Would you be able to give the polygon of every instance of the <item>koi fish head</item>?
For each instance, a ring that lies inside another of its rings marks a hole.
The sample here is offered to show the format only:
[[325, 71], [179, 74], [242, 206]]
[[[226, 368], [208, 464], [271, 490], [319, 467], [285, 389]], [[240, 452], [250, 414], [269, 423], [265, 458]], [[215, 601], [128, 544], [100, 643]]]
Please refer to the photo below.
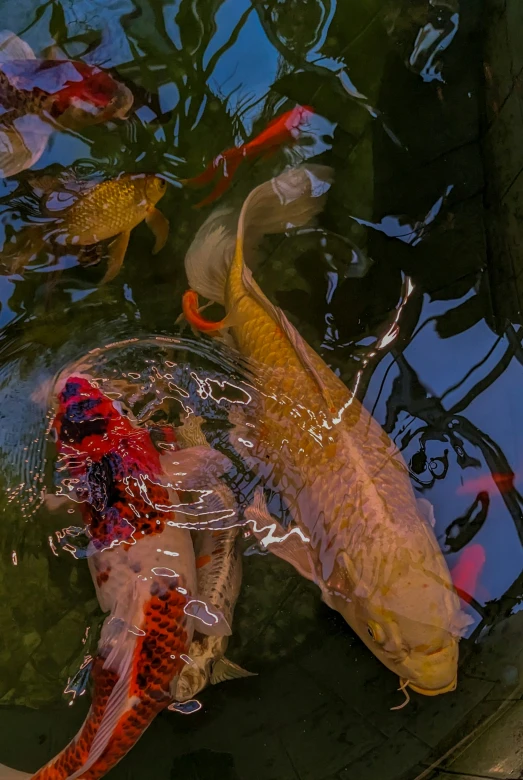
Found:
[[88, 65], [82, 62], [74, 62], [74, 68], [80, 79], [68, 82], [54, 97], [54, 104], [56, 112], [60, 115], [60, 121], [84, 124], [91, 124], [109, 120], [113, 118], [126, 118], [133, 104], [134, 98], [132, 92], [124, 85], [117, 81], [109, 74], [97, 67]]
[[58, 395], [58, 408], [53, 425], [59, 440], [65, 444], [85, 448], [90, 444], [100, 449], [110, 447], [115, 436], [119, 437], [133, 432], [132, 422], [118, 409], [116, 403], [102, 393], [92, 382], [89, 378], [79, 375], [73, 375], [66, 379]]
[[472, 619], [462, 611], [444, 559], [435, 540], [426, 528], [426, 534], [413, 533], [412, 548], [407, 544], [391, 546], [390, 559], [377, 562], [370, 554], [358, 568], [358, 577], [355, 576], [355, 567], [348, 560], [347, 569], [353, 581], [350, 588], [350, 600], [343, 601], [342, 594], [349, 589], [341, 583], [329, 590], [326, 601], [342, 614], [377, 658], [401, 679], [402, 685], [424, 695], [433, 696], [454, 690], [456, 686], [459, 649], [459, 640]]

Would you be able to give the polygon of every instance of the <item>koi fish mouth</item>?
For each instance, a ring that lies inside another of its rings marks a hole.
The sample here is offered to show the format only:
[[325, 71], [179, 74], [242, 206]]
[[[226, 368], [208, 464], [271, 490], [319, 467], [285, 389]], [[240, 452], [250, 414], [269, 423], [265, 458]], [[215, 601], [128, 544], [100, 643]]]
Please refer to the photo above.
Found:
[[453, 681], [446, 686], [436, 689], [429, 689], [420, 687], [416, 685], [409, 681], [401, 680], [402, 685], [407, 684], [410, 689], [419, 694], [427, 696], [434, 696], [454, 691], [457, 686], [457, 675]]

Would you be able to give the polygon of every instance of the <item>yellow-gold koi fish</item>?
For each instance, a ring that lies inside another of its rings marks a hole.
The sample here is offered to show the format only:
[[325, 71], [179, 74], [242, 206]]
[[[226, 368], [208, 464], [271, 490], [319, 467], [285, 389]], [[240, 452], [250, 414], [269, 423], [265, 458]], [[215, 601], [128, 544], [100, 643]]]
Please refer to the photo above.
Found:
[[59, 193], [60, 197], [52, 199], [48, 198], [45, 211], [53, 221], [46, 224], [32, 225], [23, 230], [14, 243], [4, 246], [2, 258], [14, 273], [19, 270], [49, 242], [68, 247], [87, 247], [108, 239], [115, 238], [109, 246], [107, 271], [101, 283], [108, 282], [117, 275], [123, 263], [128, 245], [131, 230], [144, 220], [155, 235], [156, 240], [153, 253], [159, 252], [165, 244], [169, 229], [169, 222], [155, 206], [166, 192], [166, 181], [153, 174], [124, 174], [117, 178], [92, 185], [69, 184]]
[[448, 569], [433, 532], [413, 492], [405, 461], [385, 432], [321, 358], [305, 342], [280, 309], [273, 305], [258, 287], [244, 261], [263, 234], [278, 233], [307, 224], [321, 211], [332, 176], [330, 168], [313, 164], [289, 170], [251, 191], [240, 213], [236, 236], [226, 230], [218, 215], [212, 215], [202, 227], [186, 257], [186, 270], [191, 289], [210, 300], [224, 304], [227, 314], [214, 330], [228, 327], [237, 350], [251, 363], [258, 398], [232, 416], [231, 442], [267, 486], [281, 493], [292, 515], [292, 525], [286, 530], [269, 513], [261, 489], [245, 515], [261, 545], [292, 564], [300, 573], [318, 584], [325, 602], [340, 613], [379, 660], [400, 677], [401, 685], [430, 696], [454, 690], [457, 682], [458, 642], [469, 619], [462, 613]]

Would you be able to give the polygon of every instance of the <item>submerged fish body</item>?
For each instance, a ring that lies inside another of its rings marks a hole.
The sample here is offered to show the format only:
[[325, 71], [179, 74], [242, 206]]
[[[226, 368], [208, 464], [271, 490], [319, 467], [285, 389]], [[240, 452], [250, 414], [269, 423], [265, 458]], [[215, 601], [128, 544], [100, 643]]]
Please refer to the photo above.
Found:
[[[196, 560], [198, 597], [212, 604], [214, 608], [222, 613], [226, 621], [232, 626], [235, 605], [240, 592], [242, 576], [242, 564], [239, 546], [239, 526], [235, 526], [222, 530], [202, 530], [193, 532]], [[204, 635], [196, 630], [189, 652], [191, 662], [184, 667], [180, 675], [176, 691], [176, 699], [182, 702], [192, 699], [210, 683], [217, 683], [229, 679], [252, 675], [224, 657], [230, 637], [226, 635]], [[201, 429], [203, 419], [190, 416], [177, 431], [177, 439], [182, 447], [193, 446], [209, 446]], [[234, 496], [227, 486], [223, 484], [214, 489], [215, 503], [220, 503], [224, 509], [237, 508]]]
[[178, 499], [171, 489], [164, 486], [160, 456], [152, 444], [147, 430], [136, 427], [87, 376], [73, 375], [63, 382], [59, 394], [58, 410], [54, 421], [59, 453], [59, 468], [68, 474], [63, 484], [80, 504], [90, 540], [88, 550], [89, 564], [102, 610], [110, 612], [103, 626], [92, 670], [93, 695], [91, 708], [78, 734], [62, 752], [33, 776], [39, 780], [72, 780], [76, 778], [100, 778], [125, 755], [158, 713], [173, 702], [178, 677], [187, 662], [195, 623], [201, 631], [228, 631], [227, 623], [211, 607], [201, 610], [203, 603], [196, 595], [196, 575], [194, 553], [190, 532], [178, 526], [174, 507]]
[[292, 528], [284, 530], [268, 512], [261, 492], [245, 515], [261, 543], [320, 586], [325, 603], [338, 610], [376, 656], [414, 690], [429, 696], [455, 689], [457, 677], [458, 641], [468, 620], [460, 609], [447, 566], [436, 540], [415, 499], [406, 466], [396, 447], [364, 407], [299, 335], [280, 309], [271, 304], [256, 284], [243, 259], [244, 240], [253, 245], [262, 234], [280, 232], [307, 224], [320, 210], [332, 175], [329, 168], [310, 166], [287, 171], [253, 191], [246, 200], [239, 219], [237, 236], [226, 242], [222, 231], [208, 232], [207, 245], [190, 254], [186, 269], [191, 289], [225, 306], [235, 347], [252, 363], [259, 399], [230, 418], [236, 424], [231, 435], [232, 443], [268, 486], [282, 494], [293, 518]]
[[129, 89], [100, 68], [79, 61], [65, 60], [37, 59], [29, 45], [9, 31], [0, 31], [0, 175], [6, 177], [14, 175], [34, 165], [42, 155], [54, 127], [79, 127], [103, 122], [115, 118], [125, 118], [133, 103], [133, 95]]
[[152, 253], [159, 252], [167, 240], [169, 225], [167, 220], [155, 206], [166, 192], [166, 182], [154, 174], [125, 174], [116, 178], [79, 189], [75, 192], [65, 189], [62, 198], [58, 197], [55, 204], [48, 198], [46, 212], [54, 221], [46, 224], [32, 225], [21, 231], [14, 244], [4, 246], [3, 258], [12, 271], [17, 271], [49, 241], [65, 247], [86, 247], [114, 237], [108, 251], [108, 269], [102, 281], [107, 282], [116, 276], [124, 261], [131, 230], [145, 220], [157, 239]]

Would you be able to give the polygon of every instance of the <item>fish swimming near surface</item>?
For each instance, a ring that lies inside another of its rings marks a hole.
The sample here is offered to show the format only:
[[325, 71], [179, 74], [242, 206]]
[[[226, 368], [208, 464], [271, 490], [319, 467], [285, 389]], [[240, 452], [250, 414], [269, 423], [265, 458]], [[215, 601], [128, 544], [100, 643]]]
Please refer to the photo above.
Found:
[[185, 186], [202, 187], [210, 184], [221, 171], [221, 179], [210, 195], [197, 204], [197, 208], [209, 205], [216, 200], [227, 191], [238, 168], [244, 159], [262, 156], [269, 156], [282, 146], [296, 141], [299, 137], [301, 126], [315, 113], [309, 106], [297, 106], [272, 120], [262, 132], [250, 141], [238, 147], [234, 147], [223, 152], [214, 159], [200, 175], [181, 181]]
[[486, 555], [485, 550], [481, 544], [474, 544], [466, 547], [461, 554], [457, 563], [451, 570], [451, 576], [457, 592], [460, 597], [465, 603], [470, 604], [472, 599], [483, 598], [487, 600], [489, 596], [488, 592], [480, 586], [479, 581], [486, 562]]
[[302, 338], [283, 313], [265, 297], [244, 260], [244, 247], [254, 247], [264, 234], [279, 233], [308, 224], [321, 210], [333, 175], [331, 169], [316, 164], [289, 169], [253, 190], [245, 201], [237, 222], [237, 233], [227, 233], [211, 214], [186, 257], [186, 270], [191, 290], [225, 306], [226, 317], [219, 323], [251, 370], [254, 401], [230, 413], [232, 444], [267, 487], [280, 493], [293, 519], [287, 530], [269, 513], [261, 488], [244, 516], [262, 546], [293, 565], [297, 571], [319, 585], [324, 602], [341, 613], [369, 649], [400, 678], [402, 691], [408, 687], [427, 696], [454, 690], [457, 683], [458, 643], [471, 619], [462, 612], [446, 563], [425, 513], [415, 499], [406, 464], [392, 441], [356, 398]]
[[[240, 592], [242, 576], [242, 564], [239, 546], [239, 523], [223, 530], [202, 530], [193, 532], [196, 557], [197, 583], [198, 597], [210, 604], [223, 615], [228, 624], [232, 627], [234, 608]], [[191, 700], [210, 683], [215, 684], [228, 680], [253, 675], [225, 657], [229, 637], [225, 635], [203, 635], [196, 629], [189, 652], [191, 662], [182, 669], [176, 689], [176, 700], [183, 702]], [[186, 418], [182, 426], [176, 429], [176, 439], [181, 447], [209, 446], [201, 428], [203, 418], [192, 415]], [[223, 484], [215, 489], [215, 495], [222, 504], [224, 509], [236, 507], [234, 496], [227, 485]]]
[[[231, 633], [223, 615], [197, 597], [195, 558], [190, 532], [178, 524], [178, 494], [165, 483], [163, 457], [152, 445], [148, 430], [140, 427], [87, 376], [76, 374], [59, 381], [58, 409], [53, 423], [59, 454], [59, 467], [67, 477], [61, 484], [83, 511], [89, 542], [86, 553], [102, 610], [109, 613], [103, 625], [91, 673], [93, 691], [91, 707], [78, 733], [63, 751], [33, 775], [21, 774], [2, 766], [0, 776], [4, 780], [30, 776], [38, 780], [100, 779], [124, 756], [156, 716], [173, 702], [178, 678], [186, 664], [195, 626], [202, 633]], [[205, 455], [219, 472], [223, 457], [211, 449]], [[183, 472], [183, 452], [176, 452], [177, 472]]]
[[144, 220], [156, 237], [153, 255], [162, 249], [168, 237], [169, 222], [155, 206], [166, 192], [166, 183], [161, 177], [151, 174], [123, 174], [117, 178], [94, 184], [81, 185], [77, 182], [65, 182], [63, 188], [58, 185], [59, 193], [54, 192], [50, 183], [53, 197], [48, 197], [44, 211], [49, 221], [42, 224], [29, 225], [16, 236], [14, 242], [5, 244], [0, 259], [8, 267], [10, 272], [18, 272], [48, 244], [72, 249], [88, 247], [103, 241], [113, 238], [108, 250], [108, 267], [101, 283], [105, 283], [113, 279], [121, 269], [128, 246], [131, 230]]
[[0, 176], [7, 177], [12, 176], [34, 165], [42, 155], [53, 130], [64, 128], [79, 129], [84, 126], [126, 117], [133, 104], [133, 94], [129, 89], [100, 68], [80, 61], [70, 60], [38, 59], [29, 45], [9, 31], [0, 31]]

